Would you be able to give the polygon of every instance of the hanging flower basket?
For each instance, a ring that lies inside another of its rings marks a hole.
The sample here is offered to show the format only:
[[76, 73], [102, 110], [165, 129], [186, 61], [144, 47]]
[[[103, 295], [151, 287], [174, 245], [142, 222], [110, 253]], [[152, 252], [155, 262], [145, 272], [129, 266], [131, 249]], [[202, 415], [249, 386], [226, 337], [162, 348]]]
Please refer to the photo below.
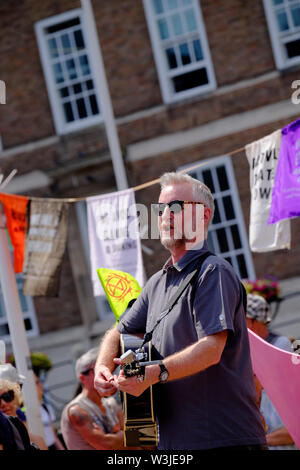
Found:
[[280, 288], [277, 281], [273, 279], [263, 278], [261, 279], [257, 279], [254, 281], [248, 280], [244, 282], [244, 284], [247, 294], [251, 293], [252, 294], [261, 295], [269, 303], [281, 300], [280, 299]]
[[[41, 373], [45, 373], [49, 371], [52, 367], [52, 363], [50, 359], [44, 353], [38, 352], [32, 352], [30, 356], [33, 370], [39, 377]], [[15, 362], [14, 355], [10, 355], [7, 359], [11, 364], [15, 366]]]

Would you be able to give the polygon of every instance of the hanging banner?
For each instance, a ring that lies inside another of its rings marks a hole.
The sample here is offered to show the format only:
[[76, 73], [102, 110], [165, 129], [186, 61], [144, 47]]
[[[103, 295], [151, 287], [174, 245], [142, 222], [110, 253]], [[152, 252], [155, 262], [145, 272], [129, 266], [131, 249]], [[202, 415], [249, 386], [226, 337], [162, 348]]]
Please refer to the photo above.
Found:
[[131, 301], [137, 299], [142, 289], [134, 277], [125, 272], [113, 270], [105, 268], [99, 268], [97, 272], [108, 301], [118, 323], [121, 315], [124, 313]]
[[97, 196], [87, 198], [88, 225], [90, 253], [91, 277], [95, 296], [105, 295], [97, 273], [97, 268], [105, 268], [127, 272], [133, 276], [142, 287], [144, 282], [143, 275], [143, 266], [137, 214], [136, 211], [134, 189], [129, 189], [123, 191]]
[[258, 378], [278, 413], [285, 426], [289, 432], [298, 448], [300, 448], [300, 428], [299, 424], [300, 420], [299, 394], [300, 386], [300, 355], [281, 350], [267, 342], [250, 330], [248, 329], [251, 357], [253, 369]]
[[29, 199], [23, 196], [12, 195], [0, 193], [0, 200], [4, 206], [4, 211], [6, 219], [6, 224], [11, 243], [14, 248], [14, 267], [15, 273], [19, 273], [23, 271], [24, 251], [25, 240], [27, 225], [27, 220], [26, 216]]
[[268, 223], [273, 224], [283, 219], [288, 219], [300, 216], [300, 118], [281, 130], [282, 135], [280, 152], [272, 196], [272, 201]]
[[270, 211], [273, 185], [277, 165], [281, 142], [281, 131], [279, 130], [267, 136], [246, 146], [246, 154], [250, 168], [250, 183], [251, 195], [250, 212], [249, 235], [249, 241], [250, 247], [253, 252], [265, 252], [287, 248], [290, 248], [291, 236], [290, 221], [285, 221], [279, 222], [275, 225], [269, 225], [267, 224]]
[[58, 296], [61, 267], [62, 261], [66, 246], [67, 234], [68, 212], [68, 204], [64, 202], [51, 201], [46, 199], [42, 201], [36, 200], [31, 201], [29, 208], [29, 227], [26, 239], [25, 249], [24, 270], [24, 280], [23, 291], [25, 295], [38, 296]]

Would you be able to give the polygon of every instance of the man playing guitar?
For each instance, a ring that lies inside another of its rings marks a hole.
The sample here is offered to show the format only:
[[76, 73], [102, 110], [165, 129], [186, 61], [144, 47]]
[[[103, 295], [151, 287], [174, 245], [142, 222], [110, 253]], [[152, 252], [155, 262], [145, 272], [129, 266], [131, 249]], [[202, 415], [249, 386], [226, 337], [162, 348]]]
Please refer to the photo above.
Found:
[[[114, 394], [117, 389], [137, 397], [154, 384], [157, 396], [156, 405], [159, 432], [159, 449], [165, 450], [186, 449], [265, 449], [265, 438], [256, 401], [247, 330], [244, 311], [242, 286], [231, 265], [222, 258], [209, 253], [206, 240], [209, 225], [214, 214], [214, 201], [209, 188], [199, 181], [189, 176], [175, 173], [167, 173], [161, 177], [161, 191], [158, 204], [154, 205], [157, 212], [161, 243], [170, 251], [171, 257], [161, 270], [152, 276], [131, 308], [121, 319], [119, 324], [107, 332], [101, 345], [95, 369], [95, 388], [108, 396]], [[142, 333], [153, 331], [152, 338], [153, 359], [162, 360], [161, 364], [146, 365], [144, 377], [126, 377], [122, 369], [118, 376], [112, 374], [116, 366], [123, 364], [119, 356], [120, 335]], [[175, 293], [181, 283], [198, 264], [200, 268], [195, 281], [188, 286], [170, 312], [159, 321], [167, 300]]]

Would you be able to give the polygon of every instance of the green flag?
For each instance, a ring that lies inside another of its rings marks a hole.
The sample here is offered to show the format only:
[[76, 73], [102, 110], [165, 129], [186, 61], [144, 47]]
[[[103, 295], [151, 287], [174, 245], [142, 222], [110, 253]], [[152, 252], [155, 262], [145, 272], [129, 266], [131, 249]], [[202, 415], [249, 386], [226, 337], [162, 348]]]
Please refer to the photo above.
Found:
[[120, 316], [121, 316], [127, 308], [130, 301], [138, 297], [142, 289], [135, 278], [128, 273], [105, 268], [98, 268], [97, 272], [111, 308], [115, 316], [118, 324]]

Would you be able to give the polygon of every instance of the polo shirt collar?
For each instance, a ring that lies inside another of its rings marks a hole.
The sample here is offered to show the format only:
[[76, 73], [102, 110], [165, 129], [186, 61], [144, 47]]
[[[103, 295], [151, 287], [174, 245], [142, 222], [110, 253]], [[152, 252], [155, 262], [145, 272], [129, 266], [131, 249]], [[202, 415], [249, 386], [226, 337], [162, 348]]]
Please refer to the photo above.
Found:
[[207, 240], [206, 239], [201, 247], [202, 248], [187, 251], [184, 256], [180, 258], [178, 262], [173, 264], [172, 262], [172, 258], [170, 257], [165, 264], [164, 263], [163, 270], [164, 272], [168, 270], [168, 268], [173, 267], [178, 271], [180, 272], [181, 271], [188, 265], [193, 261], [200, 256], [209, 249], [208, 246]]

